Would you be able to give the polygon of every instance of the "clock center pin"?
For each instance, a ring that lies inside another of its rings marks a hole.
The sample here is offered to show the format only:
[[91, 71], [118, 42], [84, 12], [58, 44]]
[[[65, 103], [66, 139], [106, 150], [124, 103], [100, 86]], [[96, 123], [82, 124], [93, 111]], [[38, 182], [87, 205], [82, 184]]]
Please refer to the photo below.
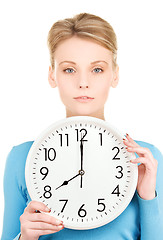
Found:
[[83, 170], [79, 170], [79, 174], [82, 175], [86, 174], [85, 173], [85, 171]]

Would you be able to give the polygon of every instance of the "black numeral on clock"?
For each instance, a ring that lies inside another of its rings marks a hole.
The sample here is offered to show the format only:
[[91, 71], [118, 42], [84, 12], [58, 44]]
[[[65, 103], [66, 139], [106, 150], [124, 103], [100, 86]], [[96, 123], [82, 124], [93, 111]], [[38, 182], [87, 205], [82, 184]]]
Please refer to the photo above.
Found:
[[[62, 148], [62, 138], [63, 138], [61, 133], [60, 135], [59, 133], [60, 137], [60, 145]], [[67, 142], [67, 146], [69, 146], [68, 135], [69, 134], [65, 134]]]
[[102, 146], [102, 133], [99, 133], [100, 137], [100, 146]]
[[112, 150], [113, 152], [116, 148], [117, 151], [112, 160], [120, 160], [120, 158], [116, 156], [119, 154], [120, 150], [118, 147], [113, 147]]
[[61, 211], [62, 212], [63, 212], [68, 201], [68, 199], [63, 199], [58, 201], [64, 201], [65, 202]]
[[111, 194], [117, 194], [118, 198], [120, 194], [119, 188], [119, 185], [118, 184]]
[[[103, 201], [105, 201], [105, 199], [103, 198], [99, 199], [98, 198], [98, 203], [99, 209], [98, 207], [97, 211], [102, 212], [106, 209], [106, 207]], [[86, 209], [84, 208], [85, 204], [82, 204], [78, 211], [78, 216], [82, 218], [85, 217], [86, 217], [87, 213]], [[68, 202], [68, 199], [61, 199], [58, 201], [63, 202], [64, 202], [63, 207], [62, 206], [61, 212], [63, 212]], [[119, 194], [119, 185], [117, 185], [117, 186], [112, 193], [113, 194], [117, 194], [119, 197], [120, 192]], [[46, 190], [45, 194], [48, 193], [50, 193], [51, 187], [49, 186], [45, 186], [44, 190]], [[47, 198], [48, 198], [52, 195], [51, 194], [48, 196], [44, 196]]]
[[83, 204], [78, 211], [78, 215], [81, 217], [85, 217], [87, 214], [86, 210], [83, 208], [85, 204]]
[[41, 179], [44, 180], [48, 174], [49, 171], [47, 167], [43, 167], [40, 169], [40, 172], [44, 177]]
[[116, 169], [120, 168], [121, 169], [117, 172], [120, 173], [120, 176], [114, 176], [119, 179], [123, 177], [123, 172], [122, 174], [123, 168], [122, 166], [117, 166]]
[[102, 198], [104, 199], [98, 199], [98, 206], [99, 204], [101, 209], [97, 209], [97, 211], [102, 212], [104, 211], [106, 207], [104, 203], [100, 201], [104, 201], [106, 199]]
[[[80, 132], [83, 132], [83, 135], [81, 139], [80, 140], [83, 141], [89, 141], [85, 139], [84, 139], [87, 133], [87, 130], [83, 128], [81, 130], [80, 128]], [[77, 141], [79, 141], [79, 133], [79, 129], [75, 129], [77, 132]]]
[[50, 161], [54, 161], [56, 157], [56, 152], [54, 148], [48, 148], [50, 149], [44, 148], [43, 148], [45, 152], [45, 161], [50, 160]]
[[52, 195], [51, 191], [51, 187], [48, 185], [47, 184], [44, 188], [44, 192], [45, 191], [43, 195], [46, 199], [49, 199]]

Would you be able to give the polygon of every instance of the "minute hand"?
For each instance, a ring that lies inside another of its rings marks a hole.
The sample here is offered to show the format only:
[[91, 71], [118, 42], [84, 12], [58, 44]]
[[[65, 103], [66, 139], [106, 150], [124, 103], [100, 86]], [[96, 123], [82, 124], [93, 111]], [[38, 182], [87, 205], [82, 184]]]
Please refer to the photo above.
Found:
[[81, 139], [80, 149], [81, 151], [81, 170], [83, 170], [83, 143]]
[[81, 176], [80, 188], [82, 188], [83, 177], [84, 173], [83, 166], [83, 143], [81, 139], [80, 149], [81, 155], [81, 170], [79, 171]]

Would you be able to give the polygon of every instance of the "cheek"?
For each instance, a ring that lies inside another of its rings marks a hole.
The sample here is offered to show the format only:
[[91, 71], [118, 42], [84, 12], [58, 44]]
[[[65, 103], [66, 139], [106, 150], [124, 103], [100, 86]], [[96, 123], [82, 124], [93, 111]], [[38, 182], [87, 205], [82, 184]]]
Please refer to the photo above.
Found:
[[57, 83], [59, 93], [62, 100], [65, 101], [67, 98], [68, 97], [70, 96], [70, 93], [72, 93], [72, 84], [71, 86], [70, 82], [67, 81], [67, 83], [64, 79], [64, 81], [59, 81], [58, 85]]
[[98, 89], [97, 94], [98, 95], [103, 99], [106, 99], [108, 95], [111, 85], [110, 81], [106, 80], [108, 81], [104, 81], [100, 84], [99, 85], [97, 88]]
[[67, 78], [69, 77], [64, 75], [66, 74], [64, 74], [60, 71], [56, 71], [57, 86], [60, 93], [61, 94], [63, 95], [68, 93], [70, 90], [71, 92], [71, 90], [73, 86], [72, 87], [72, 83], [71, 79]]

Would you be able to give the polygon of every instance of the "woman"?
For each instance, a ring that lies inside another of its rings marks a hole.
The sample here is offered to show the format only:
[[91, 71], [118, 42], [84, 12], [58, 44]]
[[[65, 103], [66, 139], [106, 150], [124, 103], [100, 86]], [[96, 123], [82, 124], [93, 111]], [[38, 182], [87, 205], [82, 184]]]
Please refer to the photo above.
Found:
[[[99, 228], [88, 230], [82, 230], [78, 231], [64, 228], [64, 223], [44, 213], [50, 210], [42, 203], [31, 201], [26, 186], [24, 177], [26, 157], [33, 142], [27, 142], [17, 146], [12, 149], [7, 159], [4, 180], [4, 191], [5, 199], [4, 222], [2, 240], [13, 239], [29, 240], [46, 239], [101, 239], [132, 239], [151, 240], [155, 239], [159, 240], [163, 239], [163, 189], [161, 185], [163, 178], [161, 172], [163, 169], [163, 157], [158, 149], [151, 144], [139, 141], [134, 141], [127, 133], [124, 142], [129, 152], [135, 152], [137, 156], [136, 160], [131, 161], [135, 164], [141, 163], [138, 168], [138, 180], [137, 189], [133, 198], [129, 205], [122, 214], [113, 221]], [[116, 62], [117, 56], [117, 44], [115, 32], [109, 23], [97, 16], [85, 13], [81, 13], [72, 18], [61, 20], [55, 23], [50, 30], [48, 37], [48, 44], [50, 52], [51, 65], [49, 68], [49, 82], [52, 88], [58, 87], [59, 93], [66, 110], [66, 117], [77, 116], [90, 116], [105, 120], [104, 113], [104, 106], [108, 96], [111, 87], [115, 88], [119, 80], [119, 68]], [[94, 101], [89, 101], [85, 96], [91, 97]]]

